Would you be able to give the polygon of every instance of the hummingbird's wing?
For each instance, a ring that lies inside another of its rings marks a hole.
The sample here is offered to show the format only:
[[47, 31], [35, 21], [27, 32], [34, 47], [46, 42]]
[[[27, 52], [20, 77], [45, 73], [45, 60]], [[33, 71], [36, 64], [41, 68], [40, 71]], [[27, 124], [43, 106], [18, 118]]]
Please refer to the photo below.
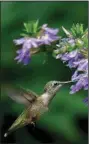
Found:
[[20, 88], [16, 87], [14, 87], [8, 86], [10, 87], [5, 88], [6, 93], [9, 97], [17, 102], [22, 104], [29, 105], [33, 103], [36, 99], [38, 95], [34, 92], [30, 90], [26, 90], [26, 89], [19, 87]]

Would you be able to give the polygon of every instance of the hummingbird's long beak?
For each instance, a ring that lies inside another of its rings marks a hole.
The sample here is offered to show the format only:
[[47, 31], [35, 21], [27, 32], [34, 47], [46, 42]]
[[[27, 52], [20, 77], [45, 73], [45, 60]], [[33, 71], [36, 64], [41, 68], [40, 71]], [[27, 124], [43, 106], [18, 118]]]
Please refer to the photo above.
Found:
[[61, 81], [58, 81], [58, 84], [57, 89], [61, 88], [64, 84], [72, 83], [74, 81], [63, 81], [65, 82]]
[[59, 81], [59, 84], [63, 84], [72, 83], [74, 81], [63, 81], [65, 82]]

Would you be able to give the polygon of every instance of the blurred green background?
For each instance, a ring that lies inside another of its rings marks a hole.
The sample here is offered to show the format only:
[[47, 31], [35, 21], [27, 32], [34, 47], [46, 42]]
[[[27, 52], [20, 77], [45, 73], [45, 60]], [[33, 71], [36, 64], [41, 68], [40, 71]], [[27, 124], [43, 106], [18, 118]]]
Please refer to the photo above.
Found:
[[[62, 81], [66, 80], [70, 80], [73, 71], [68, 68], [60, 60], [56, 60], [49, 54], [47, 62], [43, 65], [44, 58], [45, 60], [45, 55], [41, 53], [33, 57], [32, 58], [31, 62], [28, 66], [24, 66], [20, 64], [18, 64], [13, 60], [16, 55], [16, 48], [13, 43], [13, 39], [20, 38], [19, 34], [22, 32], [23, 26], [23, 22], [27, 22], [27, 21], [39, 19], [40, 21], [40, 25], [45, 24], [43, 23], [48, 23], [50, 27], [59, 28], [62, 26], [69, 28], [71, 27], [73, 23], [83, 23], [85, 29], [88, 25], [88, 2], [1, 2], [1, 84], [11, 83], [19, 85], [25, 88], [28, 88], [40, 94], [43, 92], [43, 88], [46, 83], [51, 80], [58, 80]], [[11, 135], [7, 139], [3, 138], [3, 134], [9, 127], [12, 123], [23, 110], [25, 106], [17, 104], [10, 99], [2, 91], [1, 100], [0, 110], [1, 118], [1, 126], [2, 138], [1, 143], [10, 143], [26, 144], [30, 143], [33, 144], [46, 143], [71, 144], [69, 143], [76, 144], [87, 144], [87, 115], [88, 109], [86, 105], [81, 101], [87, 96], [87, 92], [82, 91], [73, 95], [69, 95], [70, 85], [65, 85], [58, 93], [53, 100], [49, 107], [49, 112], [45, 113], [40, 119], [37, 123], [35, 129], [29, 127], [29, 126], [18, 130]], [[62, 34], [61, 29], [59, 34]]]

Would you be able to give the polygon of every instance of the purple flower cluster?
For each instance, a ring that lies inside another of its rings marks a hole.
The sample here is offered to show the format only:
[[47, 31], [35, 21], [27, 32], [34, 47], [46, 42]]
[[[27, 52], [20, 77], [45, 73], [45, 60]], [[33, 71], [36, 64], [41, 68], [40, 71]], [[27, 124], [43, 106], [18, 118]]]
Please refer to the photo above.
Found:
[[41, 34], [39, 37], [34, 38], [30, 37], [26, 37], [14, 40], [14, 43], [17, 45], [22, 45], [22, 47], [19, 51], [18, 49], [17, 52], [18, 56], [14, 59], [18, 61], [19, 64], [21, 62], [25, 65], [27, 65], [29, 62], [31, 58], [30, 50], [33, 48], [33, 49], [37, 49], [40, 47], [38, 46], [45, 45], [49, 45], [53, 42], [59, 39], [59, 36], [58, 38], [57, 34], [59, 30], [57, 29], [55, 29], [47, 27], [47, 24], [44, 24], [41, 28], [42, 33]]
[[69, 66], [71, 68], [75, 68], [77, 65], [74, 63], [79, 60], [83, 57], [80, 52], [76, 49], [77, 50], [74, 50], [70, 52], [65, 52], [67, 53], [57, 55], [56, 58], [59, 59], [59, 58], [64, 62], [68, 62], [67, 66]]
[[77, 71], [79, 70], [76, 70], [72, 77], [72, 81], [76, 81], [76, 84], [71, 86], [71, 90], [70, 93], [72, 94], [79, 91], [79, 90], [83, 88], [84, 90], [88, 90], [88, 72], [84, 71], [86, 72], [82, 72], [82, 74]]
[[74, 50], [70, 52], [66, 52], [65, 54], [61, 54], [57, 55], [56, 59], [57, 58], [60, 58], [63, 62], [67, 62], [68, 63], [67, 66], [69, 66], [71, 68], [76, 68], [76, 70], [73, 75], [71, 80], [74, 82], [76, 82], [75, 84], [71, 86], [71, 89], [70, 94], [76, 93], [77, 92], [81, 89], [83, 88], [84, 90], [88, 90], [88, 58], [86, 58], [81, 54], [79, 50], [75, 49], [77, 50]]

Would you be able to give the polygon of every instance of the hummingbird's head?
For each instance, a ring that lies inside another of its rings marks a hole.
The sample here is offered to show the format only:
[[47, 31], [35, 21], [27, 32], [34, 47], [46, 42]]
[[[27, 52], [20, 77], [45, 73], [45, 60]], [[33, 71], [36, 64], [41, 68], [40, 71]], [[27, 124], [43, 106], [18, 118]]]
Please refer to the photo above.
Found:
[[54, 94], [52, 95], [56, 94], [56, 93], [60, 88], [63, 84], [60, 83], [62, 82], [56, 81], [51, 81], [47, 83], [44, 88], [44, 92], [46, 92], [50, 94]]

